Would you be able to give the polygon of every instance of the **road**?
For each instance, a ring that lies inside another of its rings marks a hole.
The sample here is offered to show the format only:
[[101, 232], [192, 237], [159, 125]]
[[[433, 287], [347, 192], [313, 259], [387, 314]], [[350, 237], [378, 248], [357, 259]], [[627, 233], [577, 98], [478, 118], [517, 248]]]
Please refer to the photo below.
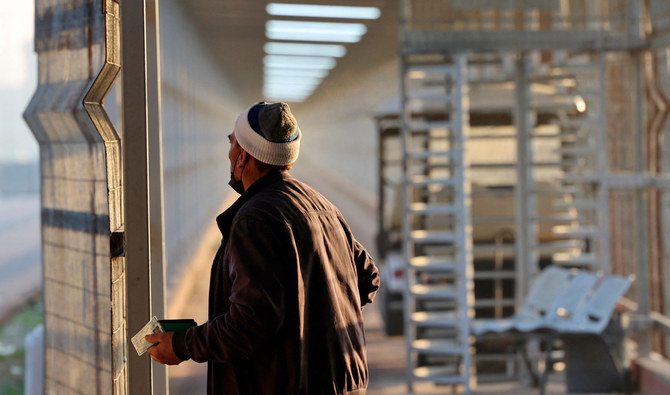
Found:
[[31, 195], [23, 197], [16, 197], [0, 199], [0, 325], [11, 312], [24, 304], [26, 300], [38, 293], [42, 285], [41, 260], [40, 201], [38, 195]]

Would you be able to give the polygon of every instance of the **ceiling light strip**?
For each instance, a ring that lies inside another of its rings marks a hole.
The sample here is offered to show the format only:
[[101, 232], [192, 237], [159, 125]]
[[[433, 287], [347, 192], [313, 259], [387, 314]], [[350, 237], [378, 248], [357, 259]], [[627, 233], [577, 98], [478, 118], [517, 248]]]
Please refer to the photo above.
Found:
[[276, 83], [268, 83], [264, 84], [264, 89], [266, 88], [272, 90], [278, 90], [299, 91], [311, 91], [315, 89], [319, 84], [300, 84], [292, 83], [294, 84], [286, 83]]
[[334, 58], [315, 57], [281, 56], [282, 55], [266, 55], [263, 60], [264, 65], [268, 67], [304, 69], [330, 70], [334, 68], [336, 64]]
[[357, 35], [361, 36], [368, 31], [364, 24], [356, 23], [319, 22], [280, 20], [270, 20], [266, 22], [266, 32], [287, 32], [311, 34], [320, 34], [343, 35], [348, 36], [353, 35]]
[[281, 32], [266, 32], [266, 37], [272, 40], [300, 41], [315, 42], [340, 43], [356, 43], [361, 40], [361, 36], [357, 35], [348, 36], [340, 35], [316, 34]]
[[309, 77], [293, 76], [266, 76], [264, 80], [266, 84], [267, 83], [281, 83], [286, 84], [317, 85], [321, 83], [322, 79], [320, 78]]
[[267, 42], [264, 46], [264, 50], [266, 54], [281, 55], [300, 55], [336, 57], [343, 57], [346, 53], [346, 49], [343, 45], [329, 44], [288, 43], [276, 42]]
[[378, 19], [381, 13], [379, 9], [375, 7], [351, 6], [326, 5], [304, 4], [269, 3], [266, 7], [266, 12], [271, 15], [282, 16], [296, 16], [303, 17], [326, 18], [367, 19]]
[[319, 78], [325, 78], [329, 74], [329, 70], [321, 69], [309, 69], [297, 70], [291, 67], [287, 68], [277, 67], [272, 67], [264, 66], [264, 77], [273, 76], [299, 76]]

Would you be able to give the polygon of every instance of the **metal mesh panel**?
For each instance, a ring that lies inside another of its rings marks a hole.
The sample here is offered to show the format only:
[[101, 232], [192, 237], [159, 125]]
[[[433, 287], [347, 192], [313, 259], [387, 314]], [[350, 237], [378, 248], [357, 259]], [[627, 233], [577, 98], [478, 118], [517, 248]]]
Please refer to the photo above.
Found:
[[119, 70], [117, 5], [108, 1], [64, 1], [58, 2], [37, 0], [35, 4], [35, 50], [38, 55], [39, 79], [36, 91], [24, 114], [25, 119], [40, 144], [43, 271], [45, 342], [44, 392], [49, 393], [77, 393], [83, 388], [96, 393], [125, 393], [122, 383], [117, 380], [125, 374], [125, 342], [123, 283], [125, 272], [123, 260], [110, 256], [110, 235], [122, 225], [123, 214], [121, 181], [119, 175], [121, 164], [119, 138], [102, 104]]
[[[608, 127], [608, 147], [610, 155], [610, 171], [620, 173], [634, 173], [642, 171], [656, 172], [658, 164], [657, 135], [662, 127], [658, 120], [662, 111], [655, 103], [662, 94], [659, 89], [659, 78], [655, 55], [650, 54], [645, 58], [644, 77], [647, 86], [646, 93], [648, 105], [647, 114], [647, 124], [642, 137], [633, 132], [635, 128], [635, 96], [630, 94], [635, 90], [634, 58], [626, 54], [610, 55], [607, 67], [609, 120]], [[659, 206], [659, 191], [651, 190], [646, 193], [642, 202], [645, 212], [640, 212], [638, 191], [612, 190], [610, 196], [610, 203], [612, 251], [612, 272], [620, 274], [639, 273], [641, 269], [649, 272], [648, 282], [642, 277], [632, 286], [628, 296], [637, 302], [639, 298], [648, 297], [649, 311], [664, 314], [663, 292], [662, 245], [659, 241], [661, 233]], [[652, 350], [664, 354], [664, 337], [659, 333], [652, 333], [651, 340]], [[641, 138], [645, 147], [643, 163], [636, 166], [636, 157], [635, 150], [636, 140]], [[646, 254], [648, 258], [648, 268], [640, 268], [640, 254]], [[639, 232], [646, 232], [647, 236], [643, 242], [640, 241]], [[641, 222], [640, 217], [647, 215], [647, 222]]]

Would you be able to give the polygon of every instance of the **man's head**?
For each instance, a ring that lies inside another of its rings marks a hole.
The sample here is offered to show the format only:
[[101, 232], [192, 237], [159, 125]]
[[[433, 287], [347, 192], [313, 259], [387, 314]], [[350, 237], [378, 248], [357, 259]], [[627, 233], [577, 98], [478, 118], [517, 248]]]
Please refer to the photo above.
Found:
[[[229, 183], [237, 192], [242, 193], [248, 185], [273, 168], [288, 170], [298, 157], [301, 135], [295, 119], [286, 103], [269, 103], [261, 102], [253, 105], [243, 112], [237, 119], [233, 133], [229, 137], [230, 143], [229, 158], [231, 162], [231, 179]], [[251, 162], [251, 168], [247, 169], [247, 164]]]
[[241, 114], [237, 119], [233, 133], [239, 145], [254, 158], [263, 163], [278, 166], [288, 166], [294, 163], [299, 154], [301, 132], [294, 117], [286, 103], [270, 103], [260, 102], [250, 107]]

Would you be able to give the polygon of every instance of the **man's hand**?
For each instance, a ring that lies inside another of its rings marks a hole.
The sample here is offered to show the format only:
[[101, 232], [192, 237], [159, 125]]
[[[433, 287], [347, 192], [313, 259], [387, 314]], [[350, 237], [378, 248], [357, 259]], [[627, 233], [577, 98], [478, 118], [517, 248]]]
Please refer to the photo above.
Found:
[[158, 333], [145, 336], [146, 340], [152, 343], [158, 343], [147, 350], [147, 351], [151, 356], [151, 358], [160, 363], [168, 365], [177, 365], [183, 361], [175, 354], [172, 345], [172, 339], [174, 335], [174, 332], [166, 332], [162, 333]]

